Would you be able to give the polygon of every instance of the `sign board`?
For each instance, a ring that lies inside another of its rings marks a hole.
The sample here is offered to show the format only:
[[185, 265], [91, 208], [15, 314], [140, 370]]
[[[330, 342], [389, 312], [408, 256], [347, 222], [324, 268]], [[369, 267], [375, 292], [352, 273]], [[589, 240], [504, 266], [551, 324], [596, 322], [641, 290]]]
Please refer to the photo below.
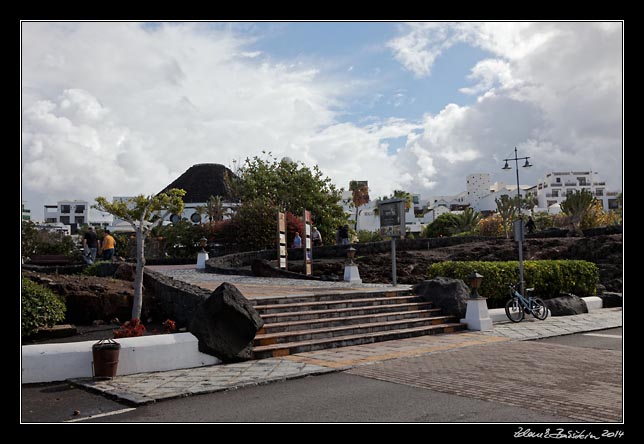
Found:
[[519, 220], [514, 221], [513, 225], [514, 235], [514, 240], [517, 242], [521, 242], [525, 241], [525, 222], [521, 219], [517, 219]]
[[404, 236], [406, 230], [405, 227], [405, 200], [401, 199], [393, 199], [391, 200], [383, 201], [379, 204], [380, 226], [381, 234], [391, 236]]
[[277, 221], [277, 235], [278, 243], [277, 247], [278, 253], [278, 268], [286, 270], [288, 266], [287, 257], [287, 247], [286, 242], [287, 238], [286, 233], [286, 224], [285, 213], [278, 212]]

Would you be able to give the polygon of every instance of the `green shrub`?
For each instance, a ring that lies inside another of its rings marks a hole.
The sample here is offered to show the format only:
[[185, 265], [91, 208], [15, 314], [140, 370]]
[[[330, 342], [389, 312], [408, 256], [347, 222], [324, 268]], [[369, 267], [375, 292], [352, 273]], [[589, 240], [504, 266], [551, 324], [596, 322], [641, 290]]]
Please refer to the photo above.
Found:
[[383, 240], [383, 237], [378, 230], [374, 231], [364, 230], [359, 230], [357, 234], [359, 243], [374, 242], [379, 242]]
[[445, 236], [450, 236], [457, 231], [458, 219], [456, 215], [451, 213], [443, 213], [437, 217], [433, 222], [426, 226], [424, 232], [422, 236], [427, 238]]
[[[559, 296], [562, 293], [572, 293], [579, 296], [587, 296], [595, 294], [599, 278], [598, 269], [594, 263], [578, 260], [546, 260], [532, 261], [524, 261], [524, 279], [527, 287], [535, 287], [533, 295], [545, 299]], [[479, 293], [483, 296], [488, 297], [488, 308], [502, 308], [509, 297], [508, 284], [519, 282], [519, 266], [518, 261], [445, 261], [440, 263], [432, 264], [428, 270], [428, 277], [432, 278], [440, 276], [461, 279], [468, 284], [468, 277], [474, 270], [484, 276]]]
[[83, 269], [82, 274], [92, 276], [98, 276], [98, 272], [97, 271], [100, 266], [105, 263], [107, 263], [110, 261], [101, 261], [99, 260], [88, 266]]
[[23, 277], [22, 282], [21, 307], [22, 336], [28, 336], [36, 333], [39, 328], [44, 327], [50, 327], [65, 319], [66, 306], [59, 296], [47, 288]]

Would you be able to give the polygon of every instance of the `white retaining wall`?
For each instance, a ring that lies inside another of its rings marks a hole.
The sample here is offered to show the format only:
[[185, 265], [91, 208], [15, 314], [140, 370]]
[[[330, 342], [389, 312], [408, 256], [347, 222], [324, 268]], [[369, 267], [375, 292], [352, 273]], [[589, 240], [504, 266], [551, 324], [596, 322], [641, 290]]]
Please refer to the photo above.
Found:
[[[123, 375], [146, 372], [163, 371], [212, 365], [222, 363], [219, 359], [198, 351], [198, 339], [190, 333], [177, 333], [118, 339], [117, 341], [121, 346], [117, 371], [117, 375]], [[71, 378], [92, 377], [92, 346], [96, 341], [30, 345], [22, 346], [22, 383], [30, 383], [59, 381]]]

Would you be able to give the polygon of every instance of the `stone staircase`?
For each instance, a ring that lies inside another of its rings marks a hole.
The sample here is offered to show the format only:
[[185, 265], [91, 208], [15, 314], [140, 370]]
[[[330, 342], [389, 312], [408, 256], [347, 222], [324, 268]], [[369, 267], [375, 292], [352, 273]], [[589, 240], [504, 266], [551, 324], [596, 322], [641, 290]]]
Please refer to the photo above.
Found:
[[389, 290], [379, 291], [344, 293], [291, 297], [272, 298], [252, 301], [265, 323], [254, 339], [254, 359], [282, 356], [309, 351], [399, 339], [431, 334], [447, 333], [466, 329], [466, 325], [451, 317], [440, 315], [440, 309], [430, 307], [432, 303], [423, 301], [408, 290]]

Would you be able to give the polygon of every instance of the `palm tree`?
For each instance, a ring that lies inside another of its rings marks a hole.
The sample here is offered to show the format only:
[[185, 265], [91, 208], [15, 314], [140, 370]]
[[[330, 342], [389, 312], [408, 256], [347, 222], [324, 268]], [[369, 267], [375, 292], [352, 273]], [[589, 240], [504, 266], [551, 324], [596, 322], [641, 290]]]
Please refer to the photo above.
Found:
[[474, 211], [471, 207], [466, 209], [460, 214], [456, 215], [456, 228], [457, 232], [464, 232], [473, 230], [476, 225], [481, 217], [480, 213]]
[[400, 198], [406, 201], [405, 206], [406, 210], [412, 207], [413, 203], [413, 197], [409, 192], [401, 190], [394, 190], [392, 197], [393, 198]]
[[569, 195], [560, 205], [563, 213], [571, 217], [572, 221], [572, 234], [579, 234], [579, 226], [583, 218], [592, 206], [595, 200], [591, 192], [583, 189], [581, 192], [577, 191]]
[[516, 198], [512, 199], [507, 195], [502, 195], [500, 199], [495, 199], [496, 204], [498, 212], [501, 217], [504, 231], [506, 239], [510, 238], [509, 237], [508, 230], [509, 222], [513, 219], [517, 209], [516, 202]]
[[363, 205], [369, 202], [368, 188], [366, 184], [362, 182], [355, 181], [351, 181], [349, 189], [352, 193], [352, 197], [351, 202], [356, 210], [355, 219], [355, 223], [354, 228], [356, 232], [358, 231], [357, 227], [358, 223], [358, 208]]
[[221, 196], [217, 195], [218, 196], [211, 196], [206, 203], [205, 211], [208, 216], [210, 222], [216, 222], [223, 219], [223, 213], [224, 213], [222, 200]]
[[203, 224], [203, 215], [207, 214], [207, 208], [203, 206], [198, 206], [196, 207], [195, 208], [195, 213], [199, 215], [200, 217], [200, 225]]

